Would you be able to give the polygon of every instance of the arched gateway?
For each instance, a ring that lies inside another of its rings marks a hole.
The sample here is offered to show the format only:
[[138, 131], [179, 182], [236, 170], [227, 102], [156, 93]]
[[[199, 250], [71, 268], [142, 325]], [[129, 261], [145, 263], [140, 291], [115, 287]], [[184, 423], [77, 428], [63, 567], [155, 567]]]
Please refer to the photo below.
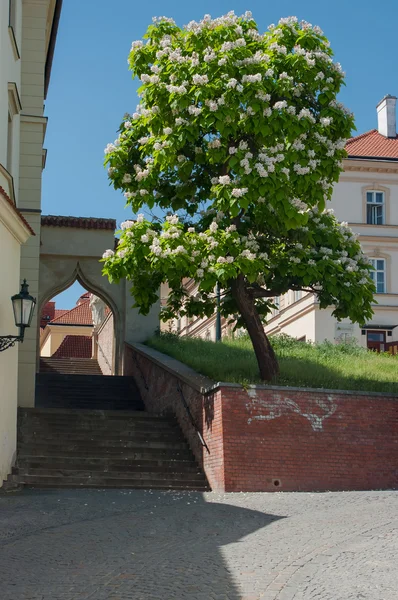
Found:
[[[103, 300], [111, 309], [114, 319], [114, 344], [113, 371], [115, 375], [123, 375], [124, 344], [145, 341], [159, 326], [159, 307], [155, 305], [149, 315], [144, 317], [131, 307], [133, 303], [125, 279], [118, 284], [110, 284], [107, 278], [102, 275], [102, 264], [100, 260], [104, 251], [115, 246], [115, 235], [116, 221], [111, 219], [53, 216], [42, 216], [41, 222], [39, 285], [39, 295], [37, 301], [37, 314], [41, 314], [42, 307], [53, 297], [66, 289], [77, 280], [83, 287]], [[34, 406], [34, 382], [27, 379], [26, 370], [19, 382], [19, 390], [20, 406]], [[36, 368], [32, 370], [32, 376], [39, 366], [39, 324], [32, 344], [35, 348], [35, 362]]]

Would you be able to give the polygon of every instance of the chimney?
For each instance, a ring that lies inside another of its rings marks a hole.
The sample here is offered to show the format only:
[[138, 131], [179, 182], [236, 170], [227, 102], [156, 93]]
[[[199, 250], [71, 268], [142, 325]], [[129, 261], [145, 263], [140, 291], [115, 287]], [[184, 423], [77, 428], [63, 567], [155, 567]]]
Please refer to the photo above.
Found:
[[397, 134], [396, 127], [396, 103], [397, 99], [395, 96], [387, 95], [378, 103], [377, 107], [378, 125], [378, 132], [382, 135], [386, 137], [392, 138], [396, 138]]

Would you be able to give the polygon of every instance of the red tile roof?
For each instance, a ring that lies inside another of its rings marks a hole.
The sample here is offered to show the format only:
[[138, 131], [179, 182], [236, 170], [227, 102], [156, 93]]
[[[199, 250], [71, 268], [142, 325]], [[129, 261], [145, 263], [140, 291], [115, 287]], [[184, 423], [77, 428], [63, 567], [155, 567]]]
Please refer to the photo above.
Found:
[[11, 199], [7, 194], [4, 189], [0, 186], [0, 194], [7, 202], [12, 208], [13, 210], [32, 235], [36, 235], [34, 231], [28, 222], [22, 214], [16, 207]]
[[384, 158], [389, 159], [398, 159], [398, 135], [394, 138], [389, 138], [380, 134], [376, 128], [348, 140], [346, 144], [346, 149], [350, 158], [356, 157], [365, 158], [375, 158], [380, 159]]
[[54, 352], [53, 358], [92, 358], [92, 338], [89, 336], [67, 335], [64, 339], [59, 347], [55, 353]]
[[59, 317], [63, 315], [69, 311], [66, 309], [55, 309], [54, 314], [54, 319]]
[[59, 324], [92, 326], [93, 324], [92, 312], [89, 304], [90, 300], [87, 300], [70, 310], [63, 312], [63, 314], [53, 319], [50, 324], [55, 325]]
[[55, 302], [50, 301], [45, 304], [42, 310], [42, 311], [40, 319], [40, 325], [43, 329], [55, 316]]
[[88, 229], [102, 229], [115, 231], [116, 227], [116, 219], [111, 219], [88, 217], [59, 216], [57, 215], [44, 215], [41, 219], [42, 226], [47, 226], [70, 227]]

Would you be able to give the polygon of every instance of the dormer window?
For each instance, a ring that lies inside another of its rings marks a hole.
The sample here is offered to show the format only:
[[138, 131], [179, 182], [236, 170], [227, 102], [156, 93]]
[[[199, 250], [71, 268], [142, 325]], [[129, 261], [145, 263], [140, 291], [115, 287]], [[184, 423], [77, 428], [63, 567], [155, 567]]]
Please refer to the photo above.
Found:
[[381, 225], [385, 224], [385, 203], [384, 192], [375, 190], [371, 190], [366, 192], [367, 218], [367, 224], [377, 225]]

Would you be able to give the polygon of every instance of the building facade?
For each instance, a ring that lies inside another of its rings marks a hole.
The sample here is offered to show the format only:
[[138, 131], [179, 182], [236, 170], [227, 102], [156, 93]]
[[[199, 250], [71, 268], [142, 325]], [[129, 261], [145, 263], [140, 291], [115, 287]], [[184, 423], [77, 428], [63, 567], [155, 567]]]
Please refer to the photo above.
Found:
[[354, 338], [362, 346], [381, 351], [387, 350], [389, 342], [398, 341], [398, 233], [398, 139], [396, 131], [396, 97], [387, 96], [377, 105], [378, 127], [347, 141], [348, 158], [344, 162], [344, 169], [334, 189], [330, 205], [339, 221], [346, 221], [359, 237], [364, 253], [371, 259], [374, 270], [372, 274], [376, 287], [374, 314], [371, 320], [362, 327], [349, 321], [338, 322], [332, 315], [332, 309], [321, 310], [314, 295], [291, 291], [274, 301], [278, 307], [265, 326], [268, 334], [284, 333], [304, 341], [319, 342], [326, 340], [339, 342]]
[[[41, 177], [45, 161], [45, 152], [43, 148], [46, 120], [43, 114], [43, 106], [49, 81], [59, 15], [61, 8], [61, 0], [1, 0], [0, 5], [0, 248], [2, 259], [0, 266], [0, 335], [19, 335], [14, 323], [10, 297], [19, 292], [21, 280], [26, 277], [31, 295], [38, 296], [40, 233]], [[31, 364], [32, 348], [36, 349], [36, 339], [37, 313], [31, 328], [26, 330], [24, 343], [0, 352], [0, 484], [7, 476], [15, 459], [16, 445], [16, 422], [18, 401], [28, 388], [34, 386], [35, 365]], [[33, 372], [33, 385], [28, 376]]]

